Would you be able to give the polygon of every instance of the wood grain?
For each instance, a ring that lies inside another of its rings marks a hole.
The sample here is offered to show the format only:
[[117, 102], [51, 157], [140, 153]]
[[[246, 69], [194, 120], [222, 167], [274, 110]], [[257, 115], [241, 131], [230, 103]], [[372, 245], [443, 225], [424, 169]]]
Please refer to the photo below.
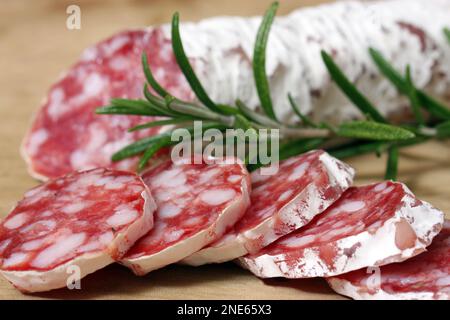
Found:
[[[82, 29], [78, 31], [67, 30], [65, 26], [66, 8], [72, 1], [27, 0], [3, 1], [0, 6], [0, 93], [0, 147], [2, 151], [0, 159], [0, 217], [4, 216], [27, 189], [37, 184], [28, 174], [19, 153], [19, 146], [32, 116], [49, 87], [62, 71], [72, 64], [84, 48], [122, 29], [168, 22], [173, 12], [177, 10], [181, 13], [183, 20], [196, 20], [215, 15], [257, 15], [263, 12], [271, 0], [254, 0], [250, 1], [232, 0], [223, 1], [211, 0], [153, 0], [105, 1], [93, 0], [75, 1], [80, 5], [82, 13]], [[6, 280], [0, 278], [0, 299], [38, 299], [43, 298], [74, 299], [337, 299], [341, 298], [330, 290], [322, 279], [289, 281], [277, 279], [263, 281], [251, 276], [248, 272], [230, 263], [198, 268], [171, 266], [154, 272], [145, 277], [136, 277], [119, 265], [110, 266], [82, 280], [82, 291], [58, 290], [44, 294], [24, 295], [15, 290]], [[433, 142], [419, 147], [410, 148], [402, 153], [400, 177], [418, 196], [450, 213], [450, 144]], [[363, 156], [349, 161], [358, 171], [358, 184], [379, 180], [383, 175], [384, 158], [378, 159], [374, 156]], [[326, 1], [289, 0], [281, 2], [280, 14], [286, 13], [294, 8]]]

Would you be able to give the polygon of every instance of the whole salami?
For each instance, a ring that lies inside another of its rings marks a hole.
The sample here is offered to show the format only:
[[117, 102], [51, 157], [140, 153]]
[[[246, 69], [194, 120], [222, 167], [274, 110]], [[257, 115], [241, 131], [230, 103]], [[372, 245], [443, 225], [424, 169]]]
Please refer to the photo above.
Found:
[[338, 293], [357, 299], [386, 299], [416, 300], [420, 299], [435, 300], [450, 300], [450, 221], [446, 220], [442, 230], [433, 240], [432, 244], [427, 249], [427, 251], [413, 258], [401, 263], [390, 264], [376, 269], [370, 270], [362, 269], [326, 279], [331, 287]]
[[155, 215], [155, 227], [145, 236], [136, 243], [125, 256], [121, 263], [130, 268], [136, 275], [143, 275], [151, 271], [179, 261], [219, 238], [242, 217], [251, 202], [249, 197], [250, 189], [249, 175], [244, 165], [237, 159], [227, 158], [223, 160], [210, 158], [207, 163], [196, 164], [182, 159], [174, 162], [168, 160], [144, 173], [143, 178], [154, 195], [158, 208]]
[[255, 254], [240, 258], [239, 263], [261, 278], [277, 277], [296, 278], [327, 277], [344, 273], [366, 267], [373, 267], [403, 261], [425, 251], [435, 235], [441, 230], [444, 218], [443, 213], [425, 202], [418, 200], [404, 184], [388, 181], [360, 187], [350, 187], [342, 197], [309, 224], [279, 240]]
[[0, 225], [0, 273], [21, 291], [28, 292], [45, 291], [66, 286], [71, 271], [78, 272], [80, 278], [120, 259], [135, 242], [153, 227], [153, 215], [156, 205], [142, 179], [132, 173], [105, 169], [96, 169], [89, 171], [73, 173], [48, 182], [26, 192], [24, 197]]
[[251, 205], [241, 220], [218, 241], [183, 260], [183, 263], [197, 266], [202, 264], [228, 261], [250, 253], [254, 253], [283, 236], [305, 225], [340, 197], [345, 190], [350, 186], [353, 180], [354, 171], [351, 167], [332, 157], [322, 150], [318, 150], [283, 161], [279, 164], [278, 172], [274, 175], [263, 175], [261, 170], [254, 171], [251, 176], [252, 184]]
[[[450, 3], [446, 0], [394, 0], [366, 2], [342, 1], [331, 4], [297, 10], [286, 16], [277, 18], [271, 30], [267, 53], [267, 69], [277, 118], [284, 122], [292, 122], [295, 117], [286, 98], [289, 91], [304, 113], [319, 122], [325, 120], [336, 122], [361, 117], [360, 112], [336, 88], [319, 56], [322, 49], [328, 51], [349, 77], [376, 105], [383, 114], [404, 119], [410, 112], [407, 98], [402, 96], [379, 72], [368, 55], [368, 48], [373, 47], [381, 51], [400, 72], [410, 64], [416, 86], [450, 102], [450, 48], [441, 30], [450, 25]], [[132, 141], [159, 132], [159, 128], [127, 134], [126, 129], [144, 120], [137, 116], [101, 116], [92, 114], [95, 108], [107, 104], [112, 97], [141, 98], [144, 79], [139, 60], [142, 50], [148, 54], [151, 67], [157, 79], [173, 95], [190, 101], [193, 96], [173, 57], [170, 38], [170, 26], [165, 26], [122, 32], [85, 50], [80, 60], [52, 86], [24, 141], [22, 151], [32, 174], [39, 178], [54, 177], [71, 171], [99, 166], [111, 166], [122, 169], [134, 169], [136, 162], [134, 158], [111, 164], [110, 155]], [[223, 17], [204, 20], [197, 23], [185, 23], [180, 27], [185, 49], [194, 68], [212, 99], [220, 103], [233, 104], [238, 97], [253, 109], [260, 105], [254, 85], [251, 62], [253, 46], [260, 18]]]

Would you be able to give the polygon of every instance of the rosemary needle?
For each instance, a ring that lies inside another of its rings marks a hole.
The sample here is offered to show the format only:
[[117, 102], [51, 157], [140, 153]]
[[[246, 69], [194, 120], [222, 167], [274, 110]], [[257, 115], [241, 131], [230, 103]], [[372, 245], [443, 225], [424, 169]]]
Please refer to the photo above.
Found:
[[367, 114], [374, 120], [378, 122], [387, 123], [386, 119], [382, 116], [376, 108], [369, 102], [367, 98], [362, 95], [356, 88], [347, 78], [342, 71], [328, 54], [324, 51], [322, 51], [321, 54], [324, 62], [331, 76], [340, 89], [342, 90], [353, 103], [357, 107], [358, 107], [363, 114]]
[[444, 28], [444, 34], [446, 37], [450, 45], [450, 29], [448, 28]]
[[267, 11], [263, 18], [257, 33], [254, 49], [253, 58], [253, 72], [257, 91], [261, 104], [261, 105], [267, 116], [274, 120], [277, 120], [273, 109], [268, 78], [266, 74], [265, 64], [266, 60], [266, 50], [270, 29], [278, 7], [278, 2], [274, 2]]

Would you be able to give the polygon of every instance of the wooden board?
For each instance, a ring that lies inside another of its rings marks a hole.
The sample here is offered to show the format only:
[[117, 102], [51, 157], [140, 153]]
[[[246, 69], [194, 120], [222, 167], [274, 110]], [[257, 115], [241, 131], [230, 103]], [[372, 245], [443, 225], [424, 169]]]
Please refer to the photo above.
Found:
[[[19, 153], [19, 145], [32, 116], [48, 88], [61, 72], [72, 64], [84, 48], [122, 29], [168, 22], [173, 12], [177, 10], [182, 14], [183, 20], [195, 20], [216, 15], [260, 15], [271, 1], [251, 0], [200, 0], [195, 1], [181, 0], [77, 1], [81, 8], [82, 28], [78, 31], [66, 30], [66, 7], [74, 2], [37, 0], [33, 1], [20, 0], [16, 1], [2, 1], [0, 8], [0, 117], [0, 217], [4, 216], [27, 189], [37, 184], [28, 174]], [[197, 268], [173, 266], [154, 272], [143, 278], [136, 277], [128, 270], [118, 265], [111, 266], [82, 280], [82, 290], [59, 290], [48, 293], [33, 295], [23, 295], [17, 291], [4, 279], [0, 277], [0, 299], [59, 298], [94, 299], [331, 299], [342, 298], [331, 291], [322, 279], [289, 281], [277, 279], [262, 281], [230, 263], [220, 265]], [[450, 212], [450, 144], [436, 142], [403, 151], [399, 177], [420, 197], [432, 203], [446, 212]], [[382, 179], [385, 159], [372, 156], [365, 156], [349, 161], [358, 171], [358, 184]], [[290, 0], [281, 2], [280, 14], [285, 13], [297, 7], [325, 1]]]

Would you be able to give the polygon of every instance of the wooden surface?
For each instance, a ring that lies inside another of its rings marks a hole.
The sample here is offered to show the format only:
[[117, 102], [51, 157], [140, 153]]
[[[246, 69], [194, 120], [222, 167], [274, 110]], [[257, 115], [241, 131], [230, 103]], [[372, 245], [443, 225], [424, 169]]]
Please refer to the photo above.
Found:
[[[28, 174], [19, 153], [19, 145], [31, 119], [46, 91], [59, 74], [76, 60], [83, 48], [122, 29], [168, 22], [175, 9], [181, 13], [184, 20], [197, 20], [209, 16], [230, 14], [237, 15], [260, 15], [271, 2], [266, 0], [221, 0], [175, 1], [161, 0], [145, 1], [141, 0], [127, 1], [75, 1], [80, 5], [82, 14], [82, 30], [70, 31], [65, 28], [66, 6], [76, 2], [54, 1], [16, 1], [0, 0], [0, 151], [0, 217], [6, 215], [15, 202], [21, 198], [25, 190], [37, 184]], [[0, 277], [0, 299], [61, 298], [92, 299], [270, 299], [331, 299], [342, 298], [332, 292], [322, 279], [288, 281], [277, 279], [262, 281], [252, 276], [231, 263], [197, 268], [171, 266], [154, 272], [143, 278], [135, 277], [126, 269], [115, 264], [82, 280], [82, 290], [59, 290], [48, 293], [33, 295], [23, 295], [17, 291], [4, 279]], [[450, 210], [450, 143], [434, 143], [412, 148], [402, 152], [400, 177], [419, 197], [430, 202], [448, 214]], [[349, 161], [358, 171], [358, 184], [382, 179], [385, 159], [372, 156], [364, 156]], [[297, 7], [325, 1], [292, 1], [282, 1], [280, 13], [285, 13]]]

